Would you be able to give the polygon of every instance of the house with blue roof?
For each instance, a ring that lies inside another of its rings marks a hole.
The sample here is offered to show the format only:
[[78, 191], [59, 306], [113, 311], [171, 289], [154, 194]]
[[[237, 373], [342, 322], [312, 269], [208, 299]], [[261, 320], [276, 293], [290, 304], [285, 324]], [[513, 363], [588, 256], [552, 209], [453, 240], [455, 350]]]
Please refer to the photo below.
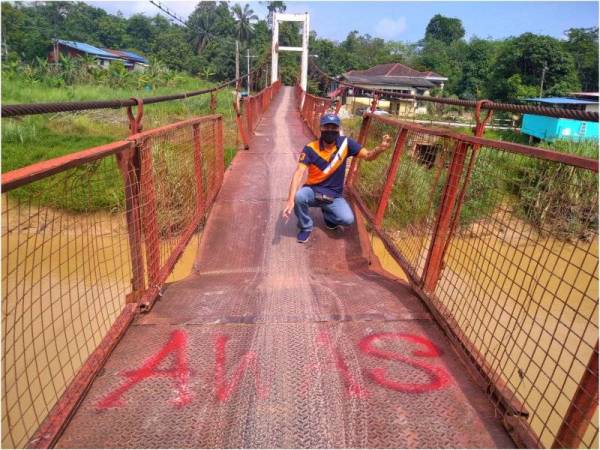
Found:
[[[577, 141], [592, 139], [597, 140], [599, 136], [598, 122], [587, 121], [550, 117], [532, 114], [524, 114], [521, 128], [521, 132], [539, 139], [551, 142], [558, 139]], [[573, 95], [573, 98], [563, 97], [527, 98], [524, 101], [543, 106], [573, 110], [598, 111], [598, 93], [578, 93], [583, 95]]]
[[86, 43], [58, 39], [54, 39], [52, 49], [48, 56], [48, 62], [58, 62], [61, 54], [65, 56], [74, 57], [79, 57], [86, 55], [94, 57], [101, 67], [107, 68], [112, 61], [119, 60], [123, 62], [126, 68], [130, 71], [135, 71], [144, 70], [149, 64], [148, 60], [142, 56], [130, 51], [120, 50], [116, 50], [105, 48], [99, 48]]

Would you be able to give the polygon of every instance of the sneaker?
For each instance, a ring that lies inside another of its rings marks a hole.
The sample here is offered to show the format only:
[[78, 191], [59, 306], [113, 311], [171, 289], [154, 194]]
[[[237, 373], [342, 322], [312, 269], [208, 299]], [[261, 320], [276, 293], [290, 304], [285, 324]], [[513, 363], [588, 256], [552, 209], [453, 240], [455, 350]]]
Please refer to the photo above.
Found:
[[300, 243], [304, 243], [309, 239], [311, 232], [311, 230], [302, 230], [298, 233], [297, 237], [297, 241]]
[[330, 230], [335, 230], [339, 228], [341, 226], [339, 225], [329, 221], [324, 217], [323, 216], [326, 227]]

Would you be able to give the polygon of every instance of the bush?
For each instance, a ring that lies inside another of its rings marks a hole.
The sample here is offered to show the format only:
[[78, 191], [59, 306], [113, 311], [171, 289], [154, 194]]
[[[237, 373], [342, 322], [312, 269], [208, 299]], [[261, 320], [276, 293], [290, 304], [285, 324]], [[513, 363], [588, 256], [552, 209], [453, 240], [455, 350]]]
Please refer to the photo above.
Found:
[[[519, 214], [541, 232], [562, 240], [592, 239], [598, 228], [598, 175], [588, 170], [576, 168], [565, 164], [531, 158], [520, 158], [520, 162], [515, 172], [517, 182], [514, 186]], [[598, 143], [591, 141], [579, 143], [567, 141], [558, 141], [550, 145], [543, 143], [543, 147], [597, 159], [598, 155]]]

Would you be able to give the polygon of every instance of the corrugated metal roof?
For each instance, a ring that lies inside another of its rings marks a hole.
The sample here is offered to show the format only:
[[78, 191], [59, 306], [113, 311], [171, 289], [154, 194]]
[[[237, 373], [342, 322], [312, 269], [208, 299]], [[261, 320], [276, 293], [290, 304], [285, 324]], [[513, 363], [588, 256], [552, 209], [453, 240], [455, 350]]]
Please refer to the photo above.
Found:
[[583, 105], [592, 104], [597, 104], [597, 102], [590, 101], [570, 98], [560, 97], [547, 97], [545, 98], [527, 98], [522, 100], [526, 101], [539, 102], [543, 103], [554, 104], [585, 104]]
[[143, 64], [148, 64], [148, 61], [143, 57], [133, 52], [129, 51], [105, 48], [102, 50], [104, 50], [117, 56], [121, 58], [123, 58], [136, 62], [145, 63]]
[[402, 77], [425, 78], [429, 77], [447, 80], [447, 78], [432, 71], [422, 72], [416, 70], [408, 66], [398, 63], [389, 63], [385, 64], [380, 64], [365, 70], [352, 70], [346, 73], [346, 75], [352, 75], [366, 77], [382, 76], [389, 77]]
[[434, 84], [424, 78], [419, 77], [395, 76], [392, 77], [388, 76], [361, 76], [355, 75], [356, 71], [350, 75], [350, 73], [346, 74], [346, 78], [349, 82], [353, 83], [370, 84], [392, 86], [400, 86], [423, 87], [431, 87], [435, 86]]
[[102, 57], [109, 59], [117, 59], [114, 55], [106, 51], [88, 44], [79, 42], [56, 39], [59, 44], [73, 48], [82, 52]]
[[148, 64], [148, 60], [140, 55], [130, 51], [126, 51], [122, 50], [122, 52], [130, 56], [133, 60], [147, 64]]

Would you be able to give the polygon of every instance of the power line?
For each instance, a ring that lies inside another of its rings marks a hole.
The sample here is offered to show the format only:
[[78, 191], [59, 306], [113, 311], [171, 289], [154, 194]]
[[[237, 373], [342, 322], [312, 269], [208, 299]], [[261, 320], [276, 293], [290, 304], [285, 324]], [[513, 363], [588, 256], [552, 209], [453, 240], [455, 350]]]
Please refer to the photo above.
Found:
[[180, 17], [175, 13], [171, 11], [165, 6], [162, 5], [159, 1], [153, 0], [149, 0], [151, 4], [152, 4], [158, 8], [173, 19], [179, 22], [185, 26], [185, 27], [189, 28], [185, 20]]

